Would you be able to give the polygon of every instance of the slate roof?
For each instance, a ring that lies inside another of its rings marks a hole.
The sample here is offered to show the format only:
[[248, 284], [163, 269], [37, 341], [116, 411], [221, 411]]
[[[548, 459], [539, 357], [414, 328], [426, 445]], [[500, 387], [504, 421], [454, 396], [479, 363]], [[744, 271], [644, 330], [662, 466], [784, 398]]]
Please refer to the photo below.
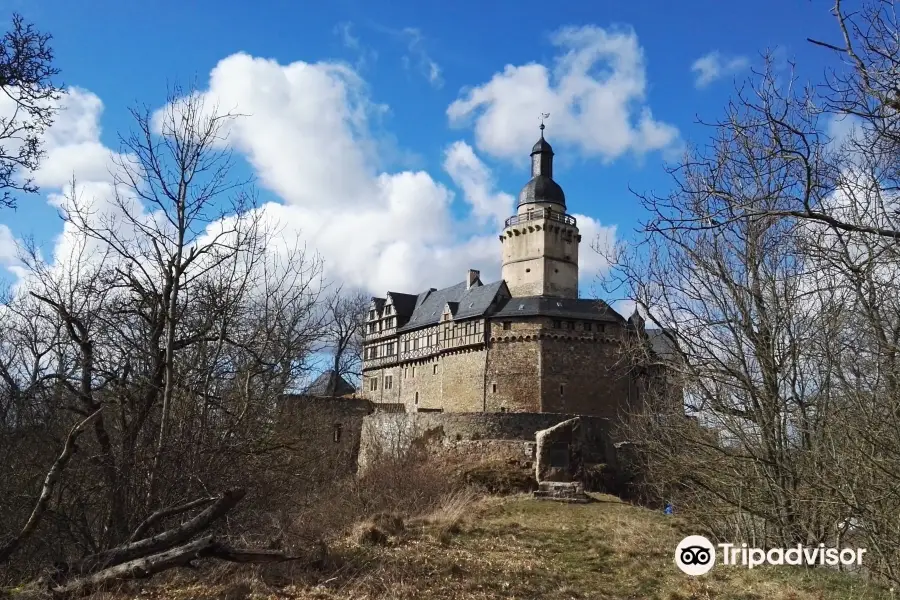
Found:
[[544, 152], [553, 153], [552, 146], [547, 142], [542, 134], [539, 140], [533, 146], [531, 154], [534, 154], [540, 152]]
[[411, 315], [416, 305], [417, 299], [417, 295], [395, 292], [388, 292], [388, 296], [390, 296], [395, 310], [398, 316], [406, 317]]
[[492, 316], [499, 318], [506, 317], [540, 316], [557, 317], [564, 319], [574, 319], [625, 323], [623, 317], [616, 312], [603, 301], [595, 299], [569, 298], [563, 298], [544, 296], [533, 296], [529, 297], [511, 297], [500, 310]]
[[674, 342], [664, 334], [664, 330], [660, 329], [645, 329], [645, 332], [650, 341], [651, 347], [656, 354], [662, 358], [670, 359], [675, 356]]
[[[467, 290], [465, 281], [443, 289], [430, 289], [416, 296], [390, 292], [396, 304], [398, 299], [407, 304], [416, 299], [408, 322], [398, 328], [399, 333], [438, 324], [445, 307], [449, 305], [455, 321], [478, 317], [486, 315], [498, 293], [505, 284], [501, 280], [489, 284], [475, 285]], [[597, 321], [625, 324], [626, 320], [602, 300], [566, 298], [542, 296], [508, 298], [491, 316], [492, 318], [538, 316]], [[397, 313], [403, 315], [403, 310], [397, 305]]]
[[381, 313], [386, 300], [385, 298], [373, 297], [372, 300], [375, 306], [375, 310], [379, 313]]
[[471, 288], [458, 301], [458, 309], [454, 316], [457, 320], [484, 315], [499, 291], [504, 284], [503, 280]]
[[440, 319], [445, 307], [449, 302], [455, 320], [470, 318], [484, 315], [490, 307], [495, 296], [504, 284], [502, 280], [486, 285], [475, 285], [467, 290], [465, 281], [450, 287], [438, 290], [432, 289], [418, 295], [415, 307], [408, 322], [397, 331], [407, 331], [439, 323]]
[[541, 174], [533, 177], [521, 190], [518, 197], [518, 206], [531, 203], [546, 202], [556, 203], [564, 207], [566, 206], [565, 195], [560, 185], [551, 178]]
[[330, 369], [320, 374], [304, 392], [304, 395], [325, 397], [330, 396], [340, 396], [356, 392], [355, 388], [342, 377], [336, 374], [334, 370]]

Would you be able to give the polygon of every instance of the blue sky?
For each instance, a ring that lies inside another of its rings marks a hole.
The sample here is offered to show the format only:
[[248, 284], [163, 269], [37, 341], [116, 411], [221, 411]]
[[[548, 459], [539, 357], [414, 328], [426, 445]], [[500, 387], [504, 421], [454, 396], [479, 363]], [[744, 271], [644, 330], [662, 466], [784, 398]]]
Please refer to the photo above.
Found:
[[[567, 193], [569, 212], [587, 216], [588, 234], [628, 239], [643, 214], [630, 189], [664, 192], [670, 184], [663, 166], [683, 142], [703, 144], [709, 133], [694, 120], [718, 117], [737, 80], [743, 79], [769, 47], [796, 61], [801, 77], [817, 78], [833, 57], [806, 42], [806, 38], [837, 39], [829, 2], [814, 0], [735, 2], [709, 1], [556, 2], [513, 1], [432, 3], [418, 1], [242, 2], [5, 0], [6, 14], [16, 10], [53, 36], [62, 83], [82, 89], [80, 114], [92, 131], [73, 141], [117, 149], [117, 133], [132, 126], [128, 108], [138, 103], [161, 107], [169, 82], [192, 82], [266, 121], [252, 123], [236, 137], [237, 149], [248, 161], [244, 168], [257, 173], [264, 200], [290, 207], [279, 218], [296, 221], [297, 235], [320, 247], [334, 277], [373, 291], [447, 285], [461, 279], [466, 265], [492, 273], [499, 257], [494, 216], [503, 212], [528, 178], [527, 155], [538, 132], [538, 112], [549, 111], [547, 135], [558, 155], [555, 176]], [[12, 237], [32, 236], [49, 250], [63, 228], [48, 200], [63, 185], [61, 177], [46, 177], [40, 196], [20, 199], [20, 208], [0, 214]], [[348, 155], [360, 174], [345, 165], [319, 164], [314, 172], [346, 183], [346, 190], [324, 181], [322, 189], [298, 190], [309, 178], [291, 179], [292, 162], [300, 172], [330, 131], [325, 126], [332, 118], [349, 120], [341, 129], [348, 144], [359, 143], [359, 157], [350, 146], [337, 144], [331, 159]], [[284, 84], [279, 67], [302, 64], [343, 66], [347, 72], [321, 71], [351, 89], [350, 111], [333, 116], [329, 107], [341, 98], [325, 95], [304, 73]], [[376, 234], [371, 228], [392, 228], [390, 218], [367, 227], [336, 229], [328, 222], [365, 209], [369, 189], [386, 206], [397, 207], [401, 228]], [[56, 163], [55, 170], [89, 181], [98, 166], [76, 161]], [[588, 102], [600, 111], [607, 101], [610, 114], [624, 110], [622, 118], [586, 115]], [[582, 284], [602, 265], [595, 259], [583, 260]], [[705, 82], [691, 65], [709, 53]], [[543, 73], [548, 79], [545, 87], [524, 84]], [[651, 115], [649, 129], [641, 133], [641, 115]], [[343, 196], [359, 196], [339, 212]], [[213, 87], [209, 74], [219, 65], [219, 78]], [[219, 62], [241, 52], [245, 61]], [[342, 255], [344, 247], [357, 245], [359, 252]], [[283, 106], [276, 104], [281, 94], [293, 98]], [[421, 224], [420, 235], [402, 233]], [[54, 143], [65, 146], [64, 131]], [[361, 264], [377, 256], [377, 266]], [[591, 253], [583, 242], [582, 257]]]

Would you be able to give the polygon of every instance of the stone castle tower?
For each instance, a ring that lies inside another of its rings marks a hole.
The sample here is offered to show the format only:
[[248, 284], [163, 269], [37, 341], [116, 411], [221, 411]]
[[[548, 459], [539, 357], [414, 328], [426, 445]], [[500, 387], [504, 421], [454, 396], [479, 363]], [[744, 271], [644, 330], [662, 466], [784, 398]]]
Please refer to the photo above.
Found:
[[371, 300], [364, 341], [363, 394], [381, 410], [413, 412], [520, 412], [592, 415], [613, 418], [639, 396], [644, 376], [620, 359], [622, 342], [639, 333], [649, 338], [636, 318], [627, 321], [602, 300], [578, 297], [578, 247], [581, 240], [575, 217], [567, 214], [565, 193], [553, 178], [553, 150], [542, 134], [531, 150], [532, 176], [519, 195], [517, 213], [506, 220], [500, 238], [502, 253], [502, 280], [483, 283], [477, 270], [469, 269], [462, 280], [446, 288], [428, 288], [418, 293], [390, 292]]
[[541, 139], [531, 148], [532, 177], [519, 194], [517, 214], [507, 219], [500, 238], [502, 245], [502, 277], [513, 297], [532, 296], [548, 296], [570, 298], [578, 298], [578, 246], [581, 240], [575, 218], [566, 213], [565, 195], [562, 189], [553, 179], [553, 150], [542, 134], [545, 125], [541, 124]]

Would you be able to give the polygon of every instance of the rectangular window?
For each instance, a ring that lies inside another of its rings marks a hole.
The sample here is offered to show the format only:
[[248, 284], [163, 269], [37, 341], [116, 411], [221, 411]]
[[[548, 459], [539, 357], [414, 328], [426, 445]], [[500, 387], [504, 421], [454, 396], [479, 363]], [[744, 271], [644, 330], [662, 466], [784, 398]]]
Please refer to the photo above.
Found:
[[503, 331], [504, 330], [510, 330], [511, 328], [511, 322], [505, 321], [502, 324]]
[[335, 443], [339, 443], [341, 438], [342, 428], [341, 424], [335, 424], [333, 428], [333, 440]]
[[572, 321], [568, 321], [567, 324], [566, 328], [569, 330], [574, 330], [575, 328], [575, 323]]
[[558, 320], [554, 320], [552, 323], [552, 327], [555, 329], [560, 329], [561, 327], [561, 321]]
[[416, 368], [414, 365], [412, 368], [412, 377], [415, 378], [416, 374]]
[[438, 366], [436, 362], [433, 366], [433, 374], [436, 375], [438, 371]]
[[497, 385], [498, 384], [494, 383], [492, 385], [492, 393], [497, 393]]
[[415, 392], [414, 402], [417, 406], [419, 402], [419, 392]]
[[418, 348], [418, 344], [419, 340], [420, 339], [416, 338], [414, 340], [413, 338], [412, 348], [413, 350], [417, 350]]
[[600, 324], [599, 326], [598, 324], [598, 331], [602, 333], [603, 332], [605, 332], [605, 326], [604, 324]]
[[389, 390], [387, 389], [392, 389], [392, 376], [385, 376], [384, 383], [384, 389]]
[[386, 347], [386, 355], [390, 355], [389, 356], [394, 354], [394, 343], [388, 343]]
[[371, 310], [369, 314], [369, 316], [370, 320], [374, 320], [376, 317], [376, 312], [375, 310]]
[[560, 390], [560, 396], [563, 396], [565, 391], [565, 384], [560, 384], [559, 388]]
[[403, 343], [403, 350], [404, 352], [408, 352], [409, 350], [409, 341], [407, 340], [406, 339]]
[[370, 380], [370, 391], [377, 391], [378, 387], [378, 382], [377, 378], [373, 378], [371, 379]]
[[404, 377], [407, 378], [409, 377], [409, 367], [405, 367], [404, 370]]
[[589, 322], [585, 322], [583, 325], [584, 332], [585, 331], [591, 331], [592, 329], [592, 324]]

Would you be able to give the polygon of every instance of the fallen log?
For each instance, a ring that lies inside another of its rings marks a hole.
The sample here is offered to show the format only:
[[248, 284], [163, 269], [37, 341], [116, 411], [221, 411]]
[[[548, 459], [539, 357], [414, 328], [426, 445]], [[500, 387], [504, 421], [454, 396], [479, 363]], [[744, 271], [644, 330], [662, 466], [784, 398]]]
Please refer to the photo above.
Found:
[[91, 555], [75, 563], [70, 569], [71, 576], [87, 575], [91, 573], [140, 559], [149, 555], [155, 555], [187, 542], [206, 529], [214, 522], [231, 510], [245, 495], [245, 491], [241, 489], [234, 489], [225, 492], [213, 500], [209, 506], [192, 518], [178, 526], [149, 537]]
[[143, 535], [159, 522], [166, 518], [208, 505], [216, 500], [215, 496], [207, 498], [202, 498], [177, 506], [159, 510], [153, 513], [138, 526], [129, 538], [128, 542], [133, 542], [141, 539]]
[[205, 536], [194, 541], [154, 554], [139, 558], [101, 570], [79, 578], [71, 579], [62, 584], [51, 586], [50, 590], [54, 595], [69, 597], [85, 595], [113, 583], [147, 578], [171, 568], [191, 566], [192, 561], [204, 558], [211, 558], [240, 563], [260, 563], [281, 562], [298, 559], [298, 557], [271, 550], [233, 548], [211, 536]]

